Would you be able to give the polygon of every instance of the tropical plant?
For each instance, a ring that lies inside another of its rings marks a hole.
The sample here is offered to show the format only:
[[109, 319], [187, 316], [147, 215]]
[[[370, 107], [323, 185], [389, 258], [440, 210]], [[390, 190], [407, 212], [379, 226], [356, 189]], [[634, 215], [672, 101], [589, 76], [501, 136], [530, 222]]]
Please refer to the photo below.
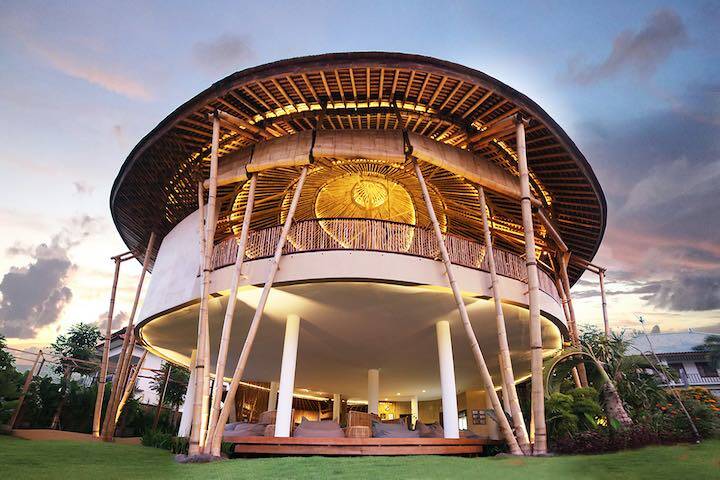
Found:
[[60, 387], [60, 397], [50, 428], [59, 429], [62, 411], [67, 400], [67, 393], [71, 377], [74, 372], [85, 374], [92, 374], [96, 369], [90, 364], [85, 362], [97, 359], [96, 346], [100, 338], [100, 332], [95, 324], [77, 323], [71, 327], [66, 335], [60, 335], [51, 346], [54, 352], [60, 359], [55, 372], [62, 375]]
[[[163, 406], [168, 405], [172, 411], [166, 415], [161, 415], [159, 425], [164, 425], [167, 430], [175, 430], [175, 425], [179, 411], [179, 407], [183, 404], [189, 380], [189, 373], [187, 369], [165, 362], [160, 370], [156, 372], [151, 382], [151, 388], [158, 396], [158, 398], [163, 400]], [[166, 377], [168, 380], [166, 386]], [[155, 425], [154, 428], [160, 428]]]
[[573, 389], [567, 393], [553, 392], [546, 400], [546, 421], [550, 440], [553, 444], [562, 438], [575, 435], [579, 432], [596, 429], [604, 420], [603, 410], [598, 400], [598, 393], [593, 387]]
[[[187, 369], [165, 362], [160, 370], [156, 372], [151, 383], [151, 388], [160, 398], [164, 389], [165, 391], [164, 399], [163, 403], [168, 405], [175, 411], [183, 404], [189, 379], [189, 373]], [[166, 389], [165, 386], [165, 380], [168, 370], [170, 370], [169, 380]]]
[[693, 347], [697, 351], [705, 352], [707, 359], [711, 366], [717, 370], [720, 370], [720, 335], [710, 335], [705, 338], [704, 344]]
[[6, 341], [4, 336], [0, 333], [0, 423], [5, 423], [10, 417], [16, 405], [20, 392], [20, 386], [24, 380], [23, 375], [16, 370], [14, 362], [14, 358], [6, 349]]

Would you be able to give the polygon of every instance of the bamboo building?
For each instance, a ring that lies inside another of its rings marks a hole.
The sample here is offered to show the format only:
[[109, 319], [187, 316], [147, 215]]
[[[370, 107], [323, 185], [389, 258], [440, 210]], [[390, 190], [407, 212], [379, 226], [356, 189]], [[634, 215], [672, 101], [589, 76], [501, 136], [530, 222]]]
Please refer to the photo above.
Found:
[[[143, 304], [128, 320], [136, 341], [166, 360], [192, 368], [189, 414], [191, 453], [217, 453], [226, 422], [233, 414], [239, 390], [255, 385], [269, 392], [265, 404], [277, 414], [270, 440], [257, 441], [256, 452], [293, 453], [294, 398], [316, 398], [333, 406], [330, 418], [339, 420], [349, 406], [358, 406], [387, 420], [406, 415], [426, 423], [441, 420], [445, 437], [414, 448], [420, 453], [470, 453], [461, 431], [467, 429], [487, 440], [500, 439], [515, 453], [542, 453], [546, 450], [542, 361], [579, 341], [570, 288], [587, 269], [603, 278], [604, 269], [591, 263], [603, 237], [607, 209], [603, 192], [587, 160], [560, 126], [532, 99], [482, 72], [434, 58], [396, 53], [366, 52], [321, 55], [284, 60], [239, 71], [219, 81], [172, 112], [132, 150], [113, 184], [110, 205], [115, 225], [131, 252], [152, 275]], [[400, 447], [366, 439], [345, 439], [362, 453], [394, 452]], [[520, 397], [530, 400], [532, 418], [523, 418]], [[331, 443], [316, 444], [311, 453], [330, 453]], [[585, 371], [576, 370], [575, 381], [582, 385]]]

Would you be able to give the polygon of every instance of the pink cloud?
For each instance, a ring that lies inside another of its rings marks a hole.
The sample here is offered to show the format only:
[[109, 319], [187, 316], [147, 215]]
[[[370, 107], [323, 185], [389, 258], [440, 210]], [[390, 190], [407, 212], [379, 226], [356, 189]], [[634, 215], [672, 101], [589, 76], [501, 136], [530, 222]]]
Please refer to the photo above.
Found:
[[141, 83], [117, 72], [108, 71], [96, 65], [92, 65], [68, 53], [55, 51], [47, 48], [40, 48], [36, 45], [34, 50], [56, 69], [69, 76], [80, 79], [109, 91], [132, 99], [149, 101], [153, 97], [150, 91]]

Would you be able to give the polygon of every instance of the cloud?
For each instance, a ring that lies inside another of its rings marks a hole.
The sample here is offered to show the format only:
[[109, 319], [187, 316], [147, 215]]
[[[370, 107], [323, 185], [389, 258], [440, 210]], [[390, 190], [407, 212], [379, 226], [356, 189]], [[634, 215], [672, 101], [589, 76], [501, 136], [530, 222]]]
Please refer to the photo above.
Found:
[[75, 193], [82, 195], [90, 195], [94, 192], [94, 187], [87, 182], [82, 180], [73, 182], [73, 186], [75, 187]]
[[250, 46], [250, 40], [245, 36], [225, 33], [212, 40], [197, 42], [192, 49], [192, 57], [194, 62], [209, 73], [215, 74], [219, 72], [231, 72], [237, 70], [239, 65], [252, 59], [254, 55], [252, 48]]
[[[658, 292], [661, 288], [660, 284], [656, 282], [650, 282], [646, 283], [640, 283], [640, 285], [625, 289], [606, 289], [605, 292], [606, 296], [650, 294]], [[579, 299], [599, 297], [600, 295], [599, 286], [595, 289], [583, 290], [572, 294], [573, 299]]]
[[646, 21], [645, 25], [639, 31], [626, 30], [622, 32], [614, 39], [612, 51], [605, 60], [597, 64], [582, 64], [578, 57], [569, 62], [567, 75], [569, 79], [578, 84], [584, 85], [594, 83], [626, 70], [640, 77], [650, 77], [662, 63], [667, 60], [674, 51], [688, 44], [688, 37], [684, 23], [677, 13], [669, 9], [661, 9], [652, 14]]
[[146, 86], [122, 73], [116, 72], [102, 67], [94, 62], [90, 63], [86, 60], [79, 58], [68, 52], [55, 50], [51, 48], [35, 46], [34, 50], [51, 65], [61, 72], [71, 77], [80, 79], [114, 93], [136, 100], [149, 101], [154, 97]]
[[681, 275], [671, 280], [661, 282], [659, 290], [654, 295], [650, 295], [645, 298], [648, 303], [654, 306], [679, 311], [702, 311], [720, 309], [720, 271], [714, 275]]
[[[659, 208], [676, 204], [684, 198], [716, 194], [720, 183], [720, 159], [699, 165], [692, 165], [685, 156], [670, 162], [654, 166], [645, 177], [640, 179], [629, 192], [622, 213], [628, 213], [651, 207]], [[676, 187], [668, 190], [667, 185], [673, 185]], [[677, 181], [682, 178], [682, 182]]]
[[[120, 311], [114, 315], [112, 322], [111, 331], [115, 331], [127, 325], [124, 324], [127, 322], [128, 315], [125, 311]], [[98, 316], [97, 323], [100, 332], [104, 335], [107, 328], [107, 319], [108, 313], [107, 311]]]
[[[599, 260], [608, 266], [608, 280], [618, 280], [618, 285], [607, 286], [609, 294], [624, 292], [637, 295], [627, 302], [643, 303], [659, 312], [683, 312], [683, 318], [675, 321], [698, 321], [686, 318], [688, 312], [700, 312], [707, 316], [720, 309], [717, 295], [720, 270], [720, 211], [717, 207], [720, 196], [720, 144], [717, 140], [717, 128], [710, 119], [717, 118], [717, 94], [720, 90], [720, 83], [690, 83], [686, 92], [677, 95], [683, 111], [671, 104], [647, 114], [602, 124], [588, 124], [580, 136], [585, 136], [585, 152], [595, 168], [608, 199], [608, 224]], [[578, 285], [576, 296], [591, 298], [597, 294], [597, 287]]]
[[0, 303], [0, 329], [8, 338], [32, 338], [39, 328], [56, 323], [64, 307], [72, 300], [72, 291], [66, 285], [68, 275], [72, 267], [72, 263], [67, 256], [67, 251], [58, 245], [55, 238], [51, 245], [43, 244], [38, 245], [33, 256], [33, 261], [25, 267], [12, 267], [4, 276], [0, 284], [0, 292], [2, 296]]
[[72, 219], [67, 226], [51, 238], [50, 243], [42, 243], [33, 247], [14, 245], [8, 249], [8, 253], [30, 255], [30, 262], [25, 266], [12, 266], [4, 275], [0, 284], [0, 332], [10, 338], [33, 338], [39, 329], [56, 323], [66, 305], [72, 300], [73, 294], [67, 284], [69, 275], [75, 268], [68, 255], [69, 250], [76, 246], [99, 229], [101, 221], [97, 218], [84, 215]]

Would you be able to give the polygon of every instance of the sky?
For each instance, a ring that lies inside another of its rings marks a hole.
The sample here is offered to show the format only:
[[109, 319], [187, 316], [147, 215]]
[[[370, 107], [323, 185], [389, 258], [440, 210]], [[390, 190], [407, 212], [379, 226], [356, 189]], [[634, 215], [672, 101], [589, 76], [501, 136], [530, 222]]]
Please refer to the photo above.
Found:
[[[134, 145], [172, 110], [219, 79], [243, 68], [294, 56], [344, 51], [394, 51], [429, 55], [479, 69], [533, 98], [564, 128], [590, 162], [608, 199], [608, 226], [595, 262], [608, 268], [606, 284], [610, 322], [615, 330], [638, 328], [637, 314], [664, 331], [700, 330], [720, 331], [720, 8], [720, 2], [581, 2], [577, 1], [497, 2], [211, 2], [44, 2], [4, 0], [0, 5], [0, 332], [15, 346], [34, 349], [46, 345], [76, 322], [104, 322], [114, 267], [109, 257], [127, 251], [111, 221], [108, 194], [121, 165]], [[580, 325], [602, 324], [597, 277], [587, 272], [572, 290]], [[123, 264], [114, 324], [119, 327], [130, 309], [140, 267], [134, 260]]]

